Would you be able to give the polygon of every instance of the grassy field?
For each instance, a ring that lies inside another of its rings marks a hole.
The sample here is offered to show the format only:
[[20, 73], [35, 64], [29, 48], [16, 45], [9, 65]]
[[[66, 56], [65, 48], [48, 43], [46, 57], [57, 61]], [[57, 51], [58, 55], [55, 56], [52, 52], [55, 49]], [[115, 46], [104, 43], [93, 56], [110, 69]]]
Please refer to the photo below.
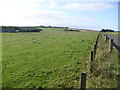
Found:
[[117, 36], [120, 36], [120, 33], [118, 32], [107, 32], [104, 34], [109, 34]]
[[80, 84], [80, 80], [79, 77], [81, 72], [86, 71], [85, 63], [89, 62], [90, 51], [93, 49], [93, 45], [95, 42], [98, 32], [76, 32], [62, 31], [65, 29], [55, 28], [44, 28], [42, 32], [35, 33], [3, 33], [2, 42], [3, 40], [2, 54], [2, 58], [3, 58], [2, 62], [3, 70], [3, 88], [38, 88], [39, 86], [49, 88], [61, 88], [65, 87], [72, 88], [70, 87], [79, 88]]
[[120, 33], [112, 33], [112, 35], [119, 36], [120, 36]]

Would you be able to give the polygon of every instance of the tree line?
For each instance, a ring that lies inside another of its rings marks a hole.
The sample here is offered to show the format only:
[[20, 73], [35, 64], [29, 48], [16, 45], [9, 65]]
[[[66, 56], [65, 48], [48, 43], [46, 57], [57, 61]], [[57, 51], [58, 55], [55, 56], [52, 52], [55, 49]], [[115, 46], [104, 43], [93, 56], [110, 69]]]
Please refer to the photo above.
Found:
[[69, 27], [64, 27], [52, 26], [47, 26], [41, 25], [37, 27], [42, 28], [67, 28]]
[[64, 27], [50, 26], [46, 26], [42, 25], [40, 26], [33, 26], [35, 27], [30, 26], [26, 27], [27, 26], [22, 27], [14, 26], [2, 26], [2, 32], [12, 32], [10, 33], [19, 32], [39, 32], [44, 30], [38, 28], [67, 28], [69, 27]]
[[44, 30], [41, 29], [36, 28], [38, 27], [25, 27], [11, 26], [2, 26], [2, 32], [12, 32], [10, 33], [19, 32], [39, 32]]
[[114, 30], [108, 29], [102, 29], [101, 32], [114, 32]]

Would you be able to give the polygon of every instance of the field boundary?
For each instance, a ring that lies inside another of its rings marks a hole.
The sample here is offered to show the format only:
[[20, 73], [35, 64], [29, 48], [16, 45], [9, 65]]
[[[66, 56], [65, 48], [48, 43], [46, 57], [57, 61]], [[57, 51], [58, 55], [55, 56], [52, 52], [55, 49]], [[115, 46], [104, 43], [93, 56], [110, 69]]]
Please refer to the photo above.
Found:
[[[97, 49], [98, 45], [99, 38], [101, 34], [101, 32], [99, 32], [95, 42], [94, 47], [90, 54], [90, 73], [93, 73], [93, 63], [96, 56]], [[86, 90], [86, 81], [87, 73], [86, 72], [82, 72], [81, 75], [81, 82], [80, 89], [82, 90]]]
[[[108, 37], [106, 34], [102, 34], [102, 32], [99, 32], [97, 38], [96, 39], [96, 43], [95, 41], [94, 47], [90, 54], [90, 65], [89, 69], [91, 70], [88, 71], [90, 75], [88, 75], [86, 76], [86, 72], [82, 72], [81, 75], [81, 90], [84, 89], [82, 90], [86, 90], [87, 89], [85, 85], [86, 85], [87, 80], [86, 77], [88, 76], [88, 78], [92, 78], [90, 77], [94, 76], [94, 72], [95, 68], [94, 66], [96, 58], [97, 58], [96, 55], [96, 54], [98, 47], [99, 38], [103, 36], [106, 36], [104, 37], [106, 42], [110, 43], [109, 44], [109, 53], [111, 53], [113, 49], [113, 45], [120, 53], [120, 46], [117, 45], [112, 38]], [[83, 84], [83, 80], [85, 84], [84, 86]], [[118, 87], [114, 88], [114, 89], [118, 89], [116, 88]], [[109, 41], [110, 42], [108, 42], [108, 41]], [[82, 76], [83, 75], [85, 76]], [[83, 86], [82, 87], [82, 85], [83, 85]]]

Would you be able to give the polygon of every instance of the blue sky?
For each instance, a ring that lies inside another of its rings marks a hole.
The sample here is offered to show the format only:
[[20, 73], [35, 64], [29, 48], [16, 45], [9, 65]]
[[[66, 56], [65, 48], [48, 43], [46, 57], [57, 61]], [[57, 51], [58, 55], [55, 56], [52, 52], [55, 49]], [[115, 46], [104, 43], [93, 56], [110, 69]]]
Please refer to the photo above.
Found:
[[100, 30], [103, 28], [107, 28], [111, 29], [118, 30], [118, 0], [90, 0], [92, 1], [84, 0], [85, 1], [81, 0], [0, 0], [0, 12], [1, 10], [0, 19], [0, 27], [1, 25], [16, 26], [37, 26], [42, 25], [61, 26], [67, 26], [73, 28], [89, 29]]

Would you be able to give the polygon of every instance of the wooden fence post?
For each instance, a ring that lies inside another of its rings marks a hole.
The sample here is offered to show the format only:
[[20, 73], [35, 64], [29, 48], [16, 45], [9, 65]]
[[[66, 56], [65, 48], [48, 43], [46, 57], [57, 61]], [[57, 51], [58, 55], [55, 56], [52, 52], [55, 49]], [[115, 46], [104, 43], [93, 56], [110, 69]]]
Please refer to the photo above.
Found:
[[113, 39], [110, 39], [109, 48], [109, 52], [111, 53], [113, 49]]
[[96, 44], [97, 46], [98, 41], [98, 37], [97, 35]]
[[81, 73], [81, 90], [86, 90], [86, 72], [82, 72], [84, 73]]
[[97, 47], [99, 36], [101, 34], [98, 34], [96, 41], [96, 45]]
[[106, 43], [108, 41], [107, 38], [107, 33], [106, 36]]
[[94, 51], [92, 49], [91, 54], [91, 61], [94, 61]]
[[96, 48], [97, 46], [98, 40], [97, 42], [97, 39], [95, 45], [96, 43]]
[[94, 55], [94, 51], [91, 51], [91, 55], [90, 68], [90, 72], [93, 73], [93, 67]]
[[95, 59], [96, 51], [96, 43], [94, 46], [94, 57]]

